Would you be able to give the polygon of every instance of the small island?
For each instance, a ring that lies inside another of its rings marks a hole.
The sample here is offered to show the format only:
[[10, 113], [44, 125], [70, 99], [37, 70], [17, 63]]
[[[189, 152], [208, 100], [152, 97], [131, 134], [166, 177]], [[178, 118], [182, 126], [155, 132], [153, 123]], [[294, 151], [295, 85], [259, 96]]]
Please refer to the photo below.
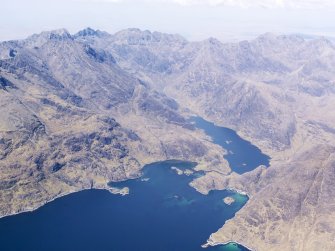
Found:
[[172, 166], [171, 169], [175, 171], [178, 175], [183, 175], [184, 174], [183, 170], [180, 169], [174, 166]]
[[195, 172], [189, 169], [182, 170], [174, 166], [172, 166], [171, 169], [175, 171], [178, 175], [184, 175], [189, 176], [193, 174]]
[[129, 193], [129, 188], [127, 187], [119, 188], [115, 187], [111, 187], [107, 190], [113, 194], [119, 194], [123, 196], [128, 195]]
[[235, 199], [231, 197], [228, 196], [223, 199], [223, 200], [225, 204], [230, 205], [235, 202]]

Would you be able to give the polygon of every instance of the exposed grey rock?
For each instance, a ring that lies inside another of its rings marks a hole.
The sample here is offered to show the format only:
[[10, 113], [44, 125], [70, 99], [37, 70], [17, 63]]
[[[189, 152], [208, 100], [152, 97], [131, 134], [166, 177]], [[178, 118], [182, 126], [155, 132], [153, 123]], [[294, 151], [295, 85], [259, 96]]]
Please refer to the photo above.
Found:
[[[112, 35], [88, 28], [73, 35], [64, 30], [51, 31], [33, 35], [24, 40], [0, 43], [0, 214], [5, 215], [33, 209], [59, 196], [84, 189], [107, 188], [107, 182], [139, 177], [141, 166], [147, 163], [165, 159], [179, 159], [199, 161], [198, 169], [205, 171], [206, 175], [193, 181], [191, 185], [204, 194], [213, 189], [232, 188], [247, 192], [251, 197], [249, 202], [236, 216], [210, 238], [210, 244], [236, 240], [258, 250], [334, 250], [334, 204], [332, 193], [334, 185], [334, 161], [335, 121], [333, 109], [335, 100], [335, 46], [326, 39], [306, 40], [297, 35], [281, 36], [265, 34], [252, 41], [225, 44], [213, 38], [198, 42], [189, 42], [180, 36], [133, 29], [125, 30]], [[185, 115], [198, 114], [220, 125], [231, 127], [272, 156], [271, 166], [267, 169], [260, 167], [242, 176], [232, 173], [222, 156], [225, 152], [187, 122]]]
[[[173, 98], [183, 107], [187, 107], [189, 113], [198, 114], [218, 124], [232, 128], [272, 156], [270, 169], [259, 168], [240, 177], [234, 173], [226, 176], [214, 171], [191, 183], [195, 188], [204, 193], [212, 189], [222, 189], [232, 187], [250, 193], [251, 198], [246, 207], [239, 212], [236, 217], [210, 238], [212, 244], [234, 240], [243, 243], [258, 250], [334, 250], [334, 215], [333, 200], [330, 194], [327, 202], [323, 200], [334, 185], [330, 180], [333, 163], [327, 154], [335, 143], [334, 138], [335, 119], [333, 110], [335, 97], [334, 85], [335, 46], [324, 38], [306, 40], [298, 35], [283, 35], [265, 34], [251, 41], [224, 44], [213, 38], [198, 42], [190, 42], [171, 35], [164, 35], [157, 39], [152, 32], [129, 29], [110, 36], [102, 40], [97, 38], [85, 41], [93, 47], [106, 49], [111, 53], [121, 67], [131, 74], [143, 79], [154, 89], [163, 90], [166, 95]], [[178, 154], [178, 148], [166, 149], [167, 153]]]
[[[111, 52], [84, 42], [89, 37], [103, 37], [99, 31], [86, 30], [72, 37], [66, 30], [57, 30], [34, 35], [24, 40], [0, 43], [0, 192], [0, 216], [7, 215], [34, 209], [57, 197], [83, 189], [98, 188], [108, 188], [107, 183], [140, 176], [140, 170], [144, 164], [168, 158], [198, 161], [200, 163], [211, 163], [211, 158], [224, 165], [221, 169], [230, 170], [223, 158], [224, 150], [207, 141], [206, 136], [202, 132], [188, 130], [186, 120], [180, 113], [180, 108], [176, 101], [159, 92], [152, 90], [146, 82], [135, 77], [125, 71], [116, 63]], [[176, 145], [179, 151], [166, 151]], [[201, 152], [192, 145], [201, 145]], [[212, 152], [207, 150], [213, 147]]]

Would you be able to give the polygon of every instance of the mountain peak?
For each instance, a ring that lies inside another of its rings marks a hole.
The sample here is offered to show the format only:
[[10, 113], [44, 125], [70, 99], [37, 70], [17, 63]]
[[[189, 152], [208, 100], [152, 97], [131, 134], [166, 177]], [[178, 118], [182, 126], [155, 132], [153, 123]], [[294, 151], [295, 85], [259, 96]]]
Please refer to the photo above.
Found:
[[181, 36], [177, 34], [168, 34], [155, 31], [153, 32], [146, 30], [143, 31], [139, 29], [135, 28], [130, 28], [118, 32], [114, 34], [114, 38], [116, 41], [123, 42], [127, 42], [128, 44], [137, 45], [154, 44], [152, 43], [159, 44], [165, 43], [168, 44], [174, 43], [175, 44], [183, 44], [187, 43], [187, 40]]
[[50, 41], [62, 41], [71, 40], [73, 39], [70, 33], [65, 29], [56, 29], [58, 30], [46, 31], [42, 32], [39, 34], [35, 34], [29, 37], [25, 40], [22, 42], [27, 45], [30, 44], [34, 46], [40, 46]]
[[55, 30], [43, 32], [40, 35], [50, 39], [51, 40], [60, 40], [71, 39], [72, 37], [70, 33], [65, 29], [57, 29]]
[[99, 30], [95, 30], [89, 27], [86, 28], [82, 30], [81, 30], [74, 35], [76, 37], [82, 37], [95, 36], [100, 37], [107, 34], [106, 32], [103, 32]]
[[296, 34], [282, 35], [277, 34], [268, 32], [268, 33], [261, 34], [261, 35], [256, 38], [256, 41], [262, 42], [270, 42], [281, 41], [285, 43], [290, 42], [301, 43], [305, 41], [304, 37], [300, 35]]
[[217, 39], [213, 37], [211, 37], [203, 41], [207, 44], [218, 46], [221, 46], [222, 44], [222, 42]]

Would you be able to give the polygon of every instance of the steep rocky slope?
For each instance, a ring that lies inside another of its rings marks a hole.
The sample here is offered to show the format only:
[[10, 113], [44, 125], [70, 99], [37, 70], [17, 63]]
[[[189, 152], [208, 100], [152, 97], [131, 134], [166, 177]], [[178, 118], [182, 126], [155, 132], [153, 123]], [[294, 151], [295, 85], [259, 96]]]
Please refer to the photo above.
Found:
[[106, 36], [103, 40], [93, 36], [79, 38], [95, 47], [104, 48], [115, 56], [116, 61], [128, 72], [146, 80], [152, 88], [163, 89], [165, 94], [175, 99], [192, 113], [200, 115], [220, 125], [231, 127], [258, 146], [272, 157], [271, 166], [267, 169], [260, 167], [253, 171], [242, 176], [232, 173], [226, 176], [212, 170], [190, 184], [204, 194], [213, 189], [233, 188], [245, 191], [252, 197], [246, 206], [217, 232], [210, 237], [209, 244], [238, 241], [256, 250], [335, 250], [335, 235], [334, 222], [335, 200], [332, 195], [334, 184], [334, 175], [335, 115], [333, 111], [335, 96], [334, 70], [335, 48], [333, 44], [325, 39], [305, 40], [298, 35], [280, 36], [265, 34], [252, 41], [243, 41], [232, 44], [225, 44], [213, 38], [198, 42], [189, 42], [176, 35], [130, 29]]
[[200, 166], [205, 165], [214, 168], [219, 168], [228, 174], [229, 168], [223, 157], [224, 150], [210, 142], [202, 132], [194, 130], [180, 113], [179, 105], [172, 99], [151, 89], [146, 83], [128, 74], [119, 67], [110, 53], [79, 42], [65, 30], [58, 30], [34, 35], [24, 40], [0, 43], [0, 179], [0, 215], [2, 216], [36, 208], [59, 196], [84, 189], [97, 188], [108, 189], [107, 182], [137, 177], [144, 164], [165, 159], [181, 159], [198, 161]]
[[[112, 35], [87, 28], [72, 36], [65, 30], [40, 33], [20, 41], [2, 42], [0, 48], [0, 216], [36, 208], [58, 196], [83, 189], [96, 188], [108, 189], [107, 182], [137, 177], [143, 164], [166, 159], [185, 159], [199, 162], [199, 169], [206, 170], [206, 175], [190, 183], [200, 192], [205, 193], [213, 189], [232, 188], [245, 191], [250, 195], [249, 203], [210, 238], [208, 243], [212, 245], [229, 241], [238, 241], [256, 250], [335, 250], [335, 206], [334, 189], [335, 101], [335, 46], [325, 39], [307, 40], [295, 35], [285, 36], [265, 34], [252, 41], [225, 44], [213, 38], [198, 42], [190, 42], [179, 36], [135, 29], [124, 30]], [[212, 143], [206, 135], [187, 122], [187, 115], [196, 114], [220, 125], [231, 127], [271, 156], [270, 168], [259, 167], [251, 172], [240, 175], [232, 172], [223, 157], [224, 150]]]
[[334, 71], [331, 66], [334, 62], [334, 46], [328, 41], [324, 39], [306, 41], [298, 36], [277, 36], [270, 34], [266, 34], [252, 41], [244, 41], [234, 44], [224, 44], [213, 38], [200, 42], [188, 42], [176, 35], [171, 35], [133, 29], [129, 29], [100, 39], [94, 36], [82, 39], [99, 48], [103, 47], [107, 50], [111, 51], [120, 65], [129, 72], [141, 77], [158, 89], [164, 88], [166, 94], [172, 97], [195, 112], [219, 124], [235, 128], [242, 134], [248, 138], [257, 139], [256, 143], [267, 149], [283, 150], [288, 147], [295, 132], [296, 117], [293, 112], [287, 112], [291, 109], [296, 110], [297, 105], [304, 105], [306, 99], [320, 97], [335, 91], [333, 79]]

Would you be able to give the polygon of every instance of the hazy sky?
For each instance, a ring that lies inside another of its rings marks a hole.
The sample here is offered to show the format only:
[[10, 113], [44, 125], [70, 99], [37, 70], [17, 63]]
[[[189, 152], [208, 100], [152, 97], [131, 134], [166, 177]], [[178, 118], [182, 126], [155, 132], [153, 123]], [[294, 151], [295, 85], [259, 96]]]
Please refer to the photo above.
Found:
[[298, 33], [315, 34], [329, 36], [335, 36], [335, 0], [0, 0], [0, 40], [23, 38], [33, 33], [38, 33], [44, 30], [66, 28], [72, 33], [86, 27], [104, 30], [112, 33], [122, 29], [133, 27], [172, 33], [179, 33], [191, 40], [200, 40], [212, 36], [224, 40], [251, 38], [264, 32], [287, 33]]

